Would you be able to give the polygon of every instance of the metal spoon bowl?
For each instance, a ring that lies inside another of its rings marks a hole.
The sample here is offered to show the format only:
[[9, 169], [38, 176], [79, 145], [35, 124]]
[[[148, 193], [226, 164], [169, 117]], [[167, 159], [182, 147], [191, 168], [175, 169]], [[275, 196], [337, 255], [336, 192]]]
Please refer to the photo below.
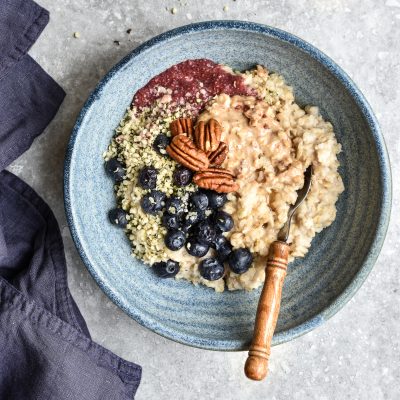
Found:
[[311, 180], [313, 172], [313, 168], [311, 164], [306, 170], [304, 174], [304, 183], [302, 188], [297, 191], [297, 198], [295, 203], [290, 206], [288, 213], [288, 217], [286, 222], [279, 232], [278, 235], [278, 240], [285, 242], [288, 240], [291, 222], [293, 216], [295, 212], [302, 203], [308, 194], [311, 187]]

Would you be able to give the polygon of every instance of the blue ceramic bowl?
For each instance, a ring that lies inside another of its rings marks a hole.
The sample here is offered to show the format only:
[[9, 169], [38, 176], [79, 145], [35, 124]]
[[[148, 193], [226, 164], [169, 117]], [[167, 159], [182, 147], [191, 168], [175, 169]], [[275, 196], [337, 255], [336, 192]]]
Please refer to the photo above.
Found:
[[139, 323], [157, 333], [181, 343], [206, 349], [225, 350], [247, 350], [252, 334], [256, 308], [260, 291], [217, 293], [203, 286], [196, 287], [186, 281], [162, 280], [155, 277], [150, 269], [130, 256], [130, 246], [123, 232], [108, 223], [107, 211], [115, 205], [112, 183], [105, 173], [102, 156], [134, 93], [154, 76], [171, 66], [186, 59], [207, 58], [240, 69], [247, 69], [262, 63], [270, 70], [279, 72], [294, 89], [297, 102], [303, 105], [310, 104], [319, 106], [324, 118], [332, 122], [343, 151], [340, 156], [340, 172], [347, 190], [340, 196], [337, 206], [338, 211], [336, 221], [316, 237], [307, 256], [290, 264], [283, 292], [282, 305], [273, 345], [285, 342], [314, 329], [334, 314], [351, 298], [367, 277], [380, 251], [388, 224], [391, 202], [391, 178], [388, 157], [383, 138], [370, 106], [349, 77], [328, 57], [306, 42], [284, 31], [253, 23], [234, 21], [214, 21], [195, 24], [172, 30], [154, 38], [137, 48], [114, 67], [98, 85], [85, 104], [79, 116], [68, 147], [65, 166], [65, 207], [73, 239], [86, 266], [99, 285], [114, 302]]

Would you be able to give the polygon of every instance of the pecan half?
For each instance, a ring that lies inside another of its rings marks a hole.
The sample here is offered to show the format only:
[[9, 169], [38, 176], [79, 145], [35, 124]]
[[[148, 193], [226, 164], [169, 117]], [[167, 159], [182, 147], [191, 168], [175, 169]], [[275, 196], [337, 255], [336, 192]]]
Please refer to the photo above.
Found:
[[196, 147], [191, 139], [185, 135], [181, 134], [180, 135], [174, 136], [170, 144], [166, 147], [166, 151], [170, 156], [172, 158], [179, 163], [189, 169], [196, 171], [207, 169], [209, 165], [209, 161], [206, 154], [201, 150], [196, 148]]
[[227, 193], [237, 191], [239, 187], [235, 180], [234, 175], [229, 171], [225, 169], [221, 168], [210, 168], [205, 170], [197, 172], [196, 173], [193, 178], [193, 182], [197, 184], [201, 188], [213, 190], [220, 193]]
[[221, 139], [222, 132], [222, 128], [218, 121], [214, 119], [210, 119], [206, 124], [204, 121], [199, 121], [196, 126], [194, 136], [197, 147], [206, 152], [210, 151], [214, 151], [217, 149]]
[[229, 149], [226, 143], [222, 142], [220, 142], [217, 149], [215, 151], [211, 151], [206, 153], [210, 162], [210, 165], [219, 166], [222, 164], [226, 157], [228, 153]]
[[194, 130], [193, 127], [193, 120], [190, 118], [180, 118], [175, 120], [170, 123], [170, 128], [172, 136], [176, 136], [181, 134], [185, 134], [192, 139]]

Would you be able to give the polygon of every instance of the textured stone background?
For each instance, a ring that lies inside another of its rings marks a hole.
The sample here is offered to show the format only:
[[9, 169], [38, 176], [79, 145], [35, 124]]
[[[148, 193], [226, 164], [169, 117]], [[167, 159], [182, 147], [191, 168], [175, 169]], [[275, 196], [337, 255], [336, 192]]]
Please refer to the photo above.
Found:
[[[68, 95], [54, 121], [26, 154], [14, 163], [11, 169], [34, 187], [52, 207], [60, 224], [65, 244], [71, 290], [87, 322], [95, 340], [118, 354], [143, 366], [143, 379], [137, 395], [138, 399], [291, 399], [400, 399], [400, 305], [399, 296], [400, 266], [399, 227], [400, 173], [400, 119], [398, 114], [400, 81], [400, 0], [363, 1], [351, 0], [276, 0], [272, 1], [248, 0], [201, 1], [121, 0], [36, 0], [51, 12], [51, 22], [30, 53], [64, 88]], [[100, 78], [121, 58], [139, 44], [155, 35], [174, 27], [192, 22], [212, 19], [243, 19], [267, 24], [287, 30], [307, 40], [325, 52], [340, 64], [356, 82], [369, 100], [379, 119], [389, 148], [394, 174], [394, 196], [392, 222], [385, 245], [375, 268], [362, 288], [348, 305], [322, 327], [292, 342], [274, 348], [268, 380], [261, 383], [248, 382], [242, 374], [245, 353], [218, 353], [189, 348], [165, 339], [141, 327], [110, 302], [88, 274], [75, 249], [66, 223], [63, 206], [62, 182], [64, 153], [76, 117], [85, 100]], [[72, 37], [75, 30], [81, 33], [79, 40]], [[175, 6], [178, 12], [174, 15], [167, 10]], [[125, 34], [129, 27], [133, 33]], [[120, 40], [119, 47], [113, 40]]]

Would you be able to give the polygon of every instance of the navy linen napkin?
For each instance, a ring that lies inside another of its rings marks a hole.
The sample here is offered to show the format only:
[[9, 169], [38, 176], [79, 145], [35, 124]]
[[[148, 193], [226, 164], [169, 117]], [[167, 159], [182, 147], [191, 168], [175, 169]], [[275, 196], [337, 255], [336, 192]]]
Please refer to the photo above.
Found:
[[125, 361], [92, 341], [85, 322], [68, 290], [66, 267], [62, 240], [56, 219], [47, 205], [29, 186], [14, 175], [4, 170], [11, 162], [28, 149], [35, 137], [41, 133], [55, 115], [65, 95], [63, 91], [51, 77], [26, 53], [49, 21], [49, 13], [31, 0], [0, 0], [0, 400], [40, 400], [45, 399], [64, 400], [133, 399], [140, 381], [142, 369], [135, 364]]

